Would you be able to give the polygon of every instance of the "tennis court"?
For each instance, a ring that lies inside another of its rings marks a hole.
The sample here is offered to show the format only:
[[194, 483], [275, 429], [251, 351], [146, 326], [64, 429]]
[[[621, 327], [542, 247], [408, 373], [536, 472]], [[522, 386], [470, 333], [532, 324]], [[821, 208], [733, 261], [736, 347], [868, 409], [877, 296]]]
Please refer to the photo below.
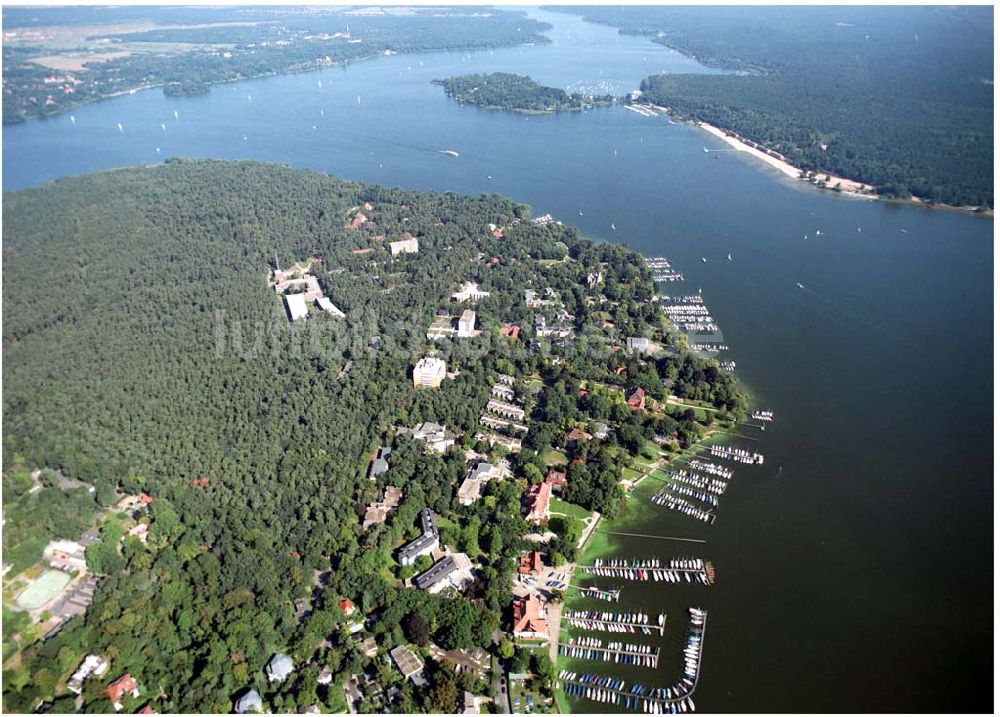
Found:
[[21, 607], [28, 610], [37, 610], [51, 601], [61, 593], [71, 579], [70, 575], [58, 570], [48, 570], [17, 596], [16, 603]]

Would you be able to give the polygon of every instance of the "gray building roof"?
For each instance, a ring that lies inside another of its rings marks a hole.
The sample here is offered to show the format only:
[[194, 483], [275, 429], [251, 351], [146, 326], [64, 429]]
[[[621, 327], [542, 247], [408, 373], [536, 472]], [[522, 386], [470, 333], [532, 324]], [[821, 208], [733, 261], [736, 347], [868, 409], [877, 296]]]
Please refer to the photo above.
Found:
[[286, 679], [294, 670], [294, 664], [291, 658], [281, 653], [275, 653], [271, 658], [267, 664], [266, 669], [269, 679], [274, 681]]
[[436, 563], [428, 570], [415, 578], [414, 583], [417, 588], [424, 590], [445, 579], [458, 569], [458, 565], [452, 556], [448, 555]]
[[261, 711], [263, 707], [262, 699], [255, 689], [251, 689], [235, 701], [235, 711], [239, 714], [243, 714], [252, 711]]
[[400, 560], [420, 553], [425, 550], [428, 546], [438, 540], [438, 530], [433, 512], [428, 508], [424, 508], [420, 514], [420, 521], [423, 534], [400, 549]]
[[373, 480], [387, 471], [389, 467], [387, 460], [392, 451], [391, 447], [381, 447], [378, 452], [371, 466], [369, 477]]

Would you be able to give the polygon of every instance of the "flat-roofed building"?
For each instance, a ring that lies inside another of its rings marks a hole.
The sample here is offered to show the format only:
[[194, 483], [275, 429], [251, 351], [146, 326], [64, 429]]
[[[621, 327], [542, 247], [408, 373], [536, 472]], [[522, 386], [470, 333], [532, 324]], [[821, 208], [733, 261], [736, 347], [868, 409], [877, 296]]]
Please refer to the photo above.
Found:
[[401, 254], [412, 253], [419, 253], [419, 246], [418, 239], [414, 237], [410, 237], [399, 241], [391, 242], [389, 243], [391, 256], [397, 256]]
[[285, 297], [287, 308], [291, 321], [294, 321], [308, 317], [308, 311], [304, 294], [286, 294]]
[[420, 512], [421, 533], [419, 537], [403, 546], [399, 552], [399, 561], [402, 566], [413, 565], [419, 556], [430, 554], [439, 547], [439, 535], [434, 514], [429, 508], [425, 508]]
[[476, 314], [473, 310], [466, 309], [462, 313], [458, 321], [458, 337], [470, 337], [475, 335], [475, 330]]
[[423, 357], [415, 366], [413, 370], [413, 385], [416, 387], [425, 387], [434, 388], [439, 387], [446, 375], [447, 371], [447, 363], [442, 359], [434, 357]]
[[414, 579], [414, 584], [418, 589], [425, 590], [432, 594], [438, 593], [450, 587], [460, 592], [465, 590], [473, 580], [472, 571], [472, 563], [465, 553], [454, 553], [446, 556], [434, 564], [431, 568]]

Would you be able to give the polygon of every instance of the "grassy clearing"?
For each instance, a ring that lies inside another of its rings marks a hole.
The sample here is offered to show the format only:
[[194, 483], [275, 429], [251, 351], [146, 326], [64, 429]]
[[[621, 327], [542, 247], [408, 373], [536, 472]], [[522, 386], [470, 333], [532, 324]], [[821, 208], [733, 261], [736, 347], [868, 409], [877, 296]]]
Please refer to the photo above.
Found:
[[583, 520], [590, 516], [591, 512], [580, 506], [566, 502], [554, 497], [550, 502], [550, 512], [554, 514], [558, 513], [574, 517]]
[[564, 452], [554, 449], [550, 449], [543, 457], [543, 461], [548, 465], [564, 465], [568, 463], [568, 457]]

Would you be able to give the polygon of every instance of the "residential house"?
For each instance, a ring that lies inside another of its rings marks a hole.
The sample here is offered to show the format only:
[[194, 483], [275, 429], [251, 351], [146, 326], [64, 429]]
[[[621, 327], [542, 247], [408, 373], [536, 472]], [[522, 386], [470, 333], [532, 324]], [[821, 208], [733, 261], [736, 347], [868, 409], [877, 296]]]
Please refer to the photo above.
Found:
[[566, 473], [554, 470], [550, 470], [546, 476], [545, 483], [551, 485], [554, 492], [560, 492], [566, 483]]
[[355, 230], [359, 229], [364, 223], [368, 221], [367, 216], [360, 211], [357, 211], [349, 223], [348, 228]]
[[575, 427], [567, 434], [566, 438], [567, 442], [584, 441], [590, 441], [593, 437], [592, 435], [576, 427]]
[[363, 521], [363, 531], [374, 525], [384, 523], [387, 518], [398, 505], [401, 501], [402, 495], [402, 491], [394, 486], [386, 486], [382, 501], [373, 503], [367, 507]]
[[265, 669], [270, 682], [277, 682], [282, 681], [294, 672], [294, 664], [291, 658], [281, 653], [275, 653], [268, 662]]
[[43, 551], [43, 557], [50, 566], [57, 569], [68, 571], [86, 572], [85, 548], [79, 542], [64, 540], [50, 542]]
[[417, 426], [413, 431], [412, 435], [415, 440], [424, 441], [427, 445], [427, 452], [432, 453], [444, 453], [455, 444], [456, 435], [445, 426], [443, 425], [431, 422], [426, 422]]
[[513, 634], [515, 638], [530, 639], [548, 639], [548, 625], [543, 604], [537, 596], [530, 595], [524, 598], [516, 598], [513, 602], [513, 611], [514, 623]]
[[627, 404], [631, 410], [636, 411], [645, 410], [646, 404], [646, 393], [643, 388], [639, 387], [627, 398]]
[[629, 353], [647, 354], [650, 348], [650, 342], [648, 338], [642, 337], [626, 337], [626, 348]]
[[390, 656], [404, 678], [413, 680], [417, 676], [423, 671], [423, 664], [419, 657], [404, 645], [400, 645], [390, 650]]
[[140, 523], [135, 526], [126, 532], [126, 537], [136, 537], [144, 544], [146, 544], [148, 536], [149, 525], [145, 523]]
[[505, 336], [512, 339], [517, 339], [520, 335], [521, 331], [520, 327], [514, 324], [507, 324], [500, 328], [500, 333]]
[[458, 494], [460, 505], [470, 505], [478, 500], [483, 494], [486, 482], [493, 478], [502, 478], [507, 474], [504, 465], [496, 466], [488, 462], [482, 461], [474, 466], [460, 487]]
[[260, 696], [255, 689], [250, 689], [235, 701], [234, 710], [238, 714], [245, 714], [251, 712], [259, 712], [263, 710], [263, 704]]
[[487, 442], [490, 446], [499, 445], [511, 453], [516, 453], [520, 451], [522, 447], [522, 443], [520, 439], [502, 435], [495, 433], [477, 432], [474, 437], [478, 441]]
[[116, 711], [120, 711], [123, 706], [121, 700], [126, 694], [130, 695], [134, 698], [139, 698], [140, 692], [136, 680], [129, 674], [125, 674], [120, 677], [108, 685], [107, 692], [108, 697]]
[[392, 447], [380, 447], [377, 452], [370, 467], [368, 477], [373, 481], [388, 471], [389, 465], [387, 460], [392, 451]]
[[519, 560], [518, 574], [523, 575], [539, 575], [543, 567], [541, 552], [534, 550], [522, 555]]
[[352, 616], [356, 610], [354, 603], [349, 599], [346, 598], [339, 601], [339, 606], [340, 611], [346, 616]]
[[109, 665], [102, 657], [94, 654], [89, 654], [84, 659], [77, 669], [71, 676], [67, 683], [67, 688], [71, 691], [78, 695], [82, 693], [83, 682], [91, 676], [102, 676], [107, 672]]

